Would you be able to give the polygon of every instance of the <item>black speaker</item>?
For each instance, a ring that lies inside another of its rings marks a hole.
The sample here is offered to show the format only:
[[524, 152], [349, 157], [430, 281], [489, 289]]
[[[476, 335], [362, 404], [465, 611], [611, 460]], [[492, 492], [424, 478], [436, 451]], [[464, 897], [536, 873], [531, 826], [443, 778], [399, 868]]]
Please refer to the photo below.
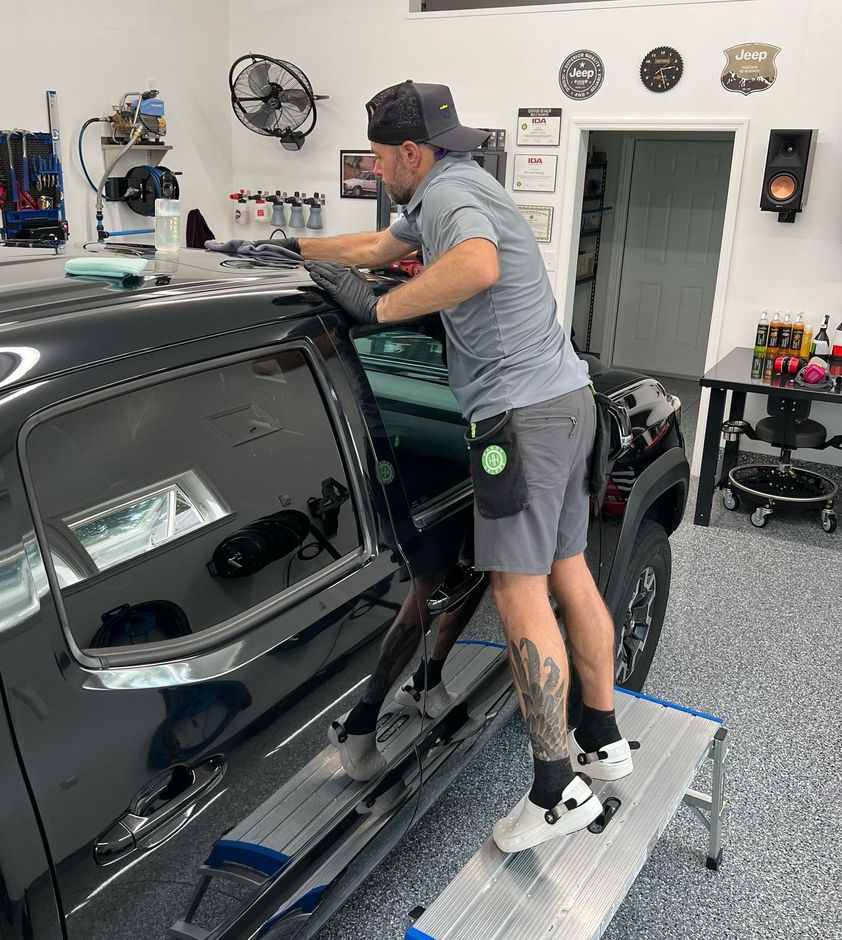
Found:
[[778, 212], [780, 222], [794, 223], [796, 216], [806, 205], [816, 143], [818, 136], [818, 130], [781, 130], [773, 129], [771, 133], [763, 183], [760, 206], [762, 210]]

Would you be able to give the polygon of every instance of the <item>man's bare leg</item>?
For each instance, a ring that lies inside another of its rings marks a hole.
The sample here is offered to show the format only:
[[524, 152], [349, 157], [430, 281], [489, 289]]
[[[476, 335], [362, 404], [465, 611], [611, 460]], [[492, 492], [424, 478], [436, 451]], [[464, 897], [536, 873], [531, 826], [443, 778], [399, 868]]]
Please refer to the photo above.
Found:
[[520, 851], [586, 827], [601, 813], [602, 806], [585, 781], [573, 773], [568, 750], [566, 719], [569, 676], [566, 648], [547, 595], [547, 577], [493, 572], [492, 592], [505, 629], [516, 692], [532, 746], [535, 777], [532, 788], [508, 816], [498, 821], [492, 829], [497, 847], [506, 852]]
[[[493, 572], [491, 576], [493, 596], [504, 627], [517, 697], [531, 743], [536, 766], [536, 789], [547, 791], [542, 802], [549, 808], [558, 802], [563, 788], [574, 775], [570, 766], [567, 736], [567, 700], [569, 688], [569, 670], [565, 646], [547, 595], [547, 580], [545, 576]], [[558, 778], [555, 787], [549, 778]]]
[[618, 779], [632, 772], [632, 761], [629, 747], [617, 726], [614, 708], [614, 624], [590, 572], [583, 554], [553, 562], [549, 581], [551, 590], [558, 603], [566, 629], [573, 661], [581, 681], [583, 704], [581, 719], [575, 733], [575, 740], [584, 753], [593, 757], [584, 769], [586, 773], [599, 779]]
[[614, 624], [594, 581], [583, 554], [553, 562], [549, 581], [551, 590], [559, 606], [568, 635], [573, 661], [582, 684], [584, 702], [593, 709], [609, 710], [614, 708]]

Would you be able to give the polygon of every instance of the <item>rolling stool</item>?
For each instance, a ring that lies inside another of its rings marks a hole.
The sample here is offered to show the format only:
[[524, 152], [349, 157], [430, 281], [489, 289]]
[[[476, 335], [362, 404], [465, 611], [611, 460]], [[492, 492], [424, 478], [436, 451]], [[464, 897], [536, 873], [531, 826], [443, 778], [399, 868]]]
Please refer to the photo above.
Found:
[[751, 439], [763, 441], [781, 449], [778, 464], [747, 464], [729, 467], [722, 489], [723, 506], [730, 511], [739, 510], [742, 498], [756, 507], [750, 517], [753, 525], [761, 529], [778, 507], [821, 509], [821, 525], [826, 532], [833, 533], [837, 525], [834, 501], [838, 491], [838, 485], [827, 476], [801, 468], [792, 467], [791, 451], [801, 448], [822, 450], [831, 447], [842, 449], [842, 434], [828, 440], [826, 427], [808, 417], [812, 403], [804, 398], [795, 400], [769, 396], [767, 407], [768, 417], [760, 420], [755, 429], [746, 421], [727, 421], [723, 426], [726, 442], [726, 451], [735, 456], [735, 444], [743, 433]]

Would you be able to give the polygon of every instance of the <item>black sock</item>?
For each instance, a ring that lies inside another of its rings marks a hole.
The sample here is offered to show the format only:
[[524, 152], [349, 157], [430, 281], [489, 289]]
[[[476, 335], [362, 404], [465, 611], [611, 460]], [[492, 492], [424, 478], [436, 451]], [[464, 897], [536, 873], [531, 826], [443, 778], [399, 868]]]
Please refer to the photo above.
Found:
[[370, 733], [375, 730], [381, 703], [371, 703], [361, 700], [350, 712], [344, 724], [345, 732], [357, 735]]
[[604, 711], [593, 709], [583, 703], [581, 718], [576, 729], [576, 740], [585, 753], [592, 753], [607, 745], [621, 740], [622, 736], [618, 728], [614, 710]]
[[534, 765], [535, 779], [528, 798], [535, 804], [545, 809], [550, 809], [559, 804], [563, 791], [574, 778], [575, 774], [569, 758], [564, 758], [560, 760], [546, 762], [538, 759], [534, 759]]
[[422, 691], [426, 688], [434, 688], [441, 680], [442, 671], [444, 660], [437, 660], [431, 659], [426, 664], [426, 671], [424, 661], [421, 662], [413, 675], [412, 684], [417, 691]]

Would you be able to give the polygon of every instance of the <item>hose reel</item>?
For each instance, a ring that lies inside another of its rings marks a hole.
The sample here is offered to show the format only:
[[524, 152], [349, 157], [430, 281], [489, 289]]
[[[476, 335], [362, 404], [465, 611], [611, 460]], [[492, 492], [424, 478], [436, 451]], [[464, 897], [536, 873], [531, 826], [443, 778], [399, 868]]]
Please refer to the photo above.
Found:
[[110, 201], [122, 200], [131, 210], [140, 215], [148, 217], [154, 216], [155, 200], [159, 198], [175, 199], [179, 198], [179, 186], [176, 173], [163, 166], [142, 165], [134, 167], [127, 172], [125, 177], [112, 177], [107, 180], [105, 191], [106, 198]]

